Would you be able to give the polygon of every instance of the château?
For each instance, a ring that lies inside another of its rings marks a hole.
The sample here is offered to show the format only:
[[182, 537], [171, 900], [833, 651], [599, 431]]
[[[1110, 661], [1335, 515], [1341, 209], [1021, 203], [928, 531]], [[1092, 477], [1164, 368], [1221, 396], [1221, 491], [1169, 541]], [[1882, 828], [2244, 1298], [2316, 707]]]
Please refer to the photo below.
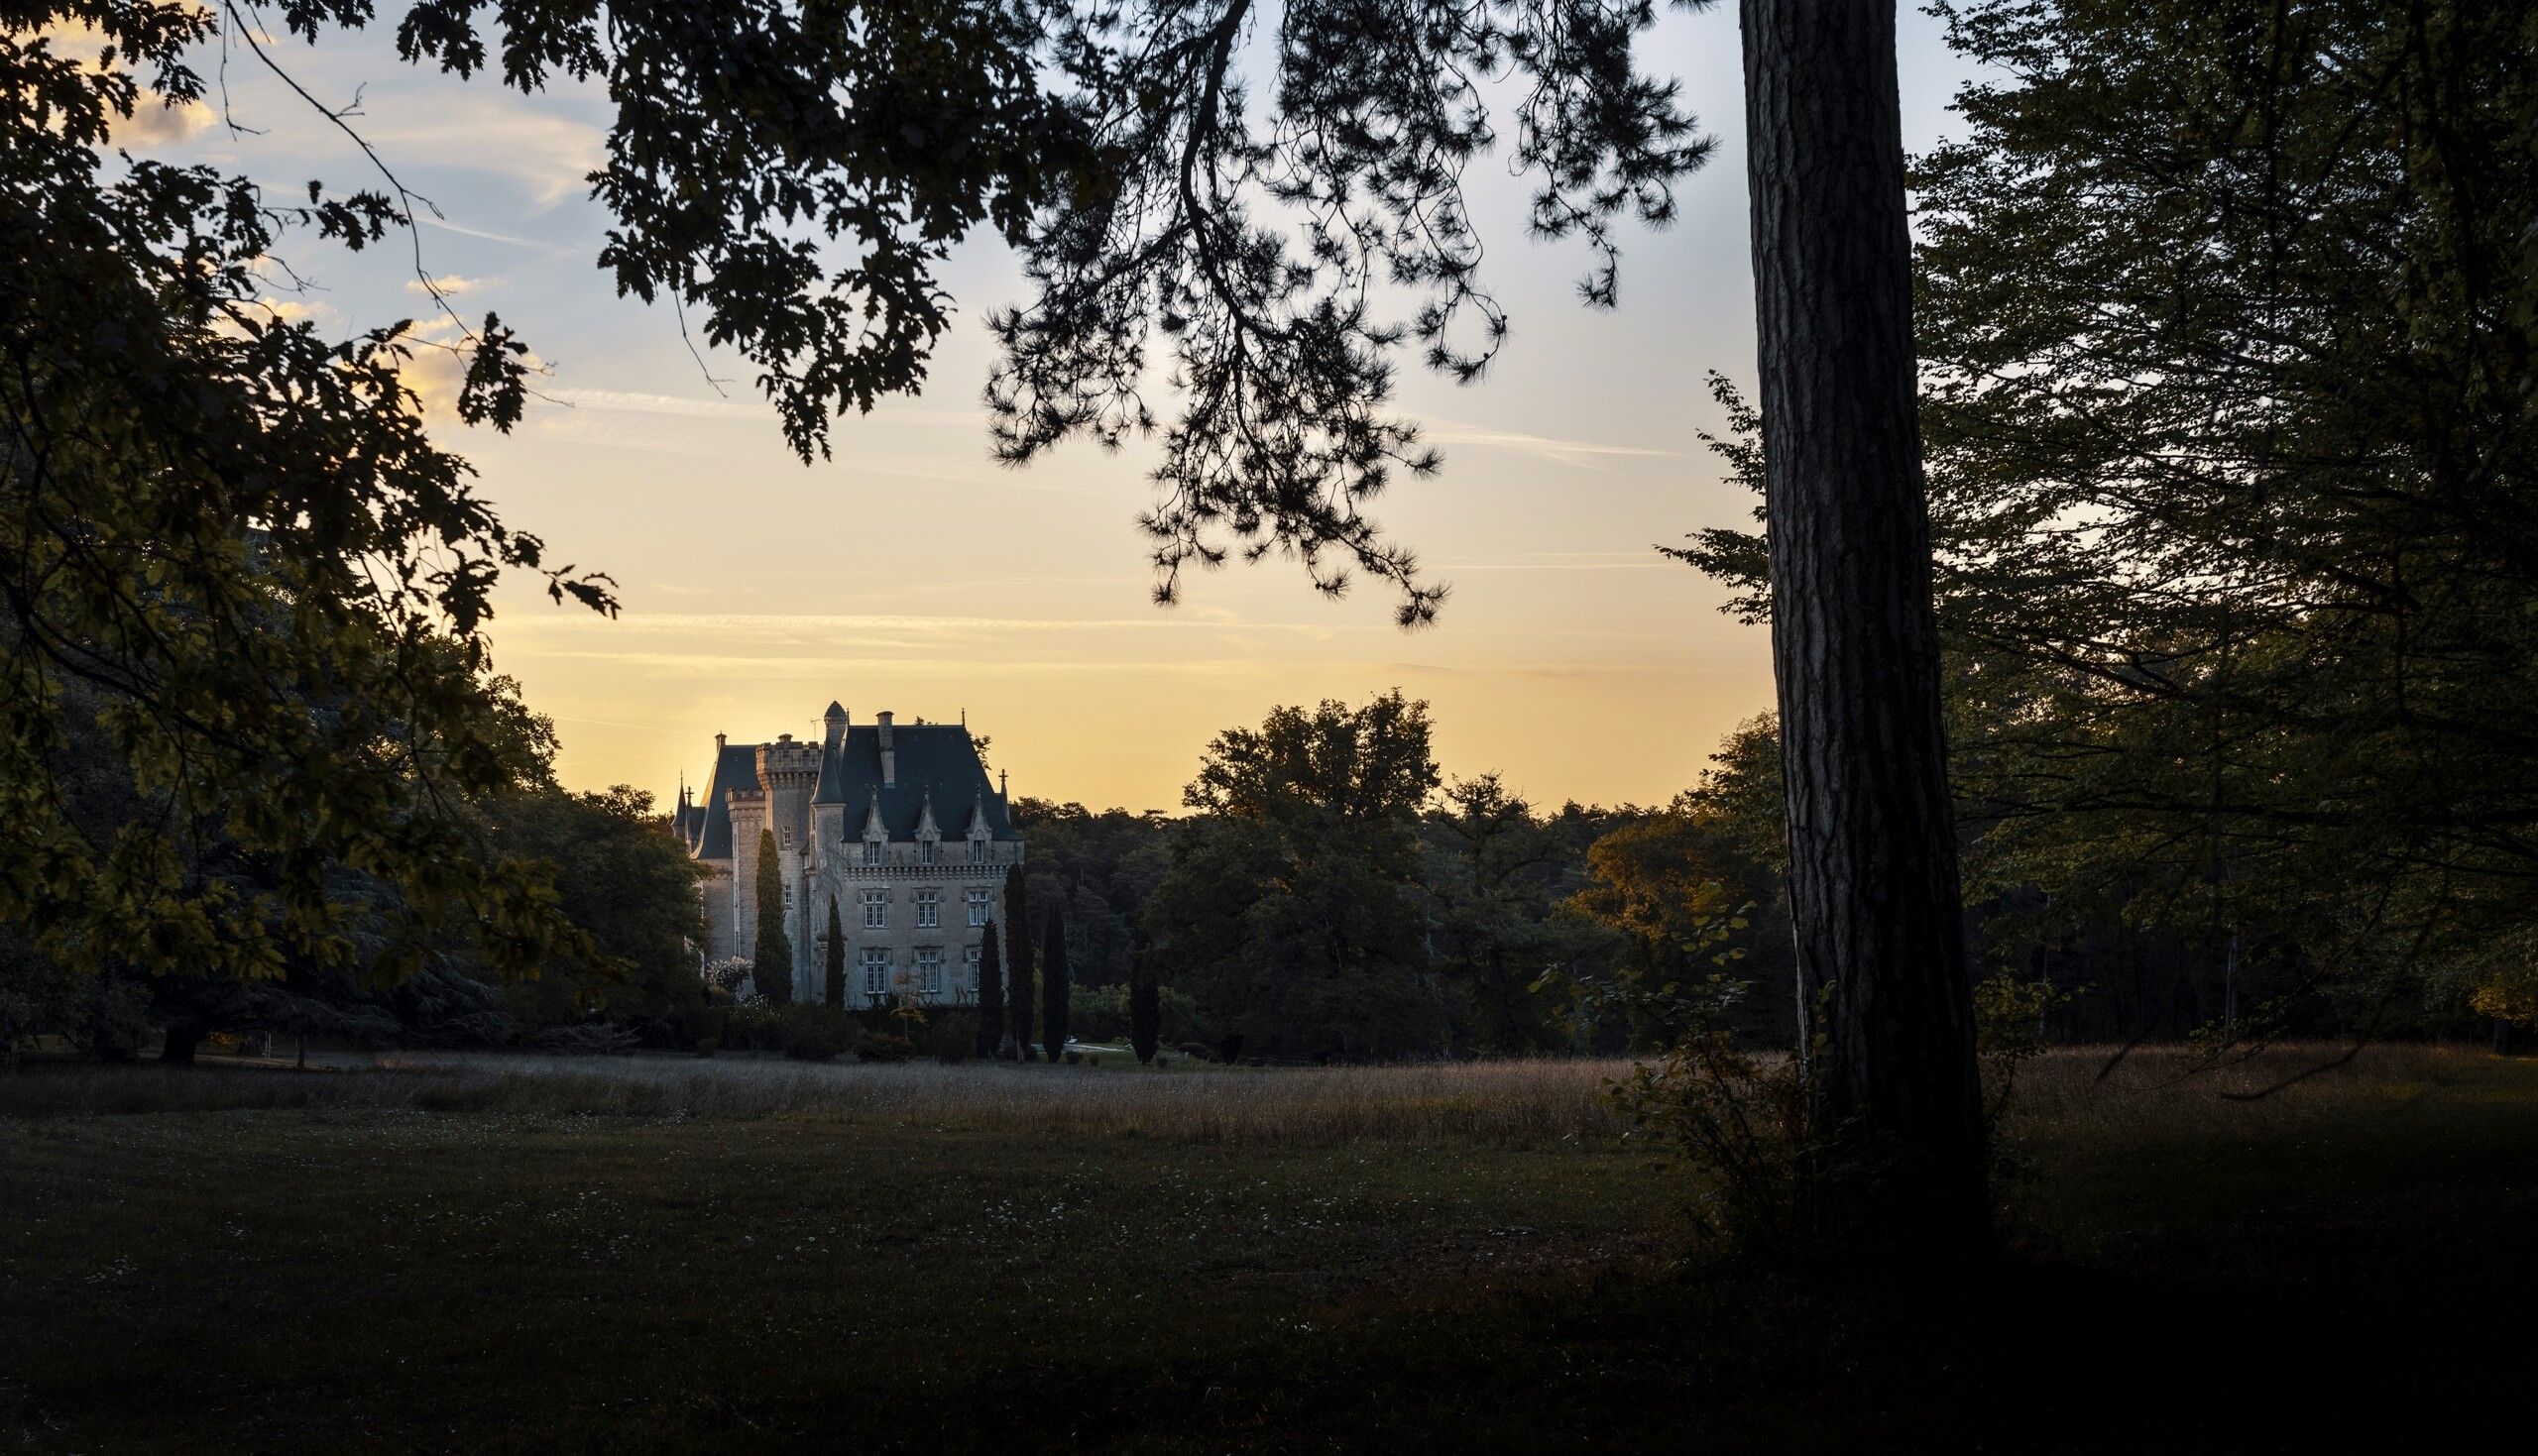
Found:
[[976, 1001], [982, 932], [992, 918], [1001, 921], [1004, 878], [1024, 854], [1001, 785], [993, 785], [966, 724], [895, 724], [887, 711], [866, 726], [852, 725], [847, 710], [834, 701], [825, 712], [820, 742], [796, 741], [789, 733], [755, 744], [731, 743], [718, 732], [714, 765], [700, 797], [681, 789], [673, 826], [709, 873], [702, 883], [711, 961], [750, 954], [757, 931], [757, 864], [764, 833], [771, 832], [783, 889], [793, 999], [814, 1001], [825, 995], [824, 947], [832, 902], [846, 941], [847, 1004], [871, 1004], [906, 994], [939, 1005]]

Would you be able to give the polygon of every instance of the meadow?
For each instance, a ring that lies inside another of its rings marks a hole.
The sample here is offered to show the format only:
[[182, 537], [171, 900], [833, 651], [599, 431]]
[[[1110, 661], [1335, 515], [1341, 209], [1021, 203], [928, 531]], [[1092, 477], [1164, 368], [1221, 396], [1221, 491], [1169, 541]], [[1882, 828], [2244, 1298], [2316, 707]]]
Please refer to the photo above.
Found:
[[769, 1061], [394, 1056], [360, 1068], [30, 1066], [0, 1086], [0, 1450], [974, 1448], [1253, 1450], [1337, 1449], [2254, 1449], [2383, 1431], [2416, 1440], [2506, 1428], [2528, 1368], [2529, 1236], [2538, 1230], [2538, 1065], [2437, 1047], [2378, 1047], [2326, 1071], [2339, 1049], [2292, 1046], [2217, 1070], [2172, 1050], [2060, 1052], [2028, 1064], [2007, 1124], [2003, 1257], [1884, 1286], [1710, 1254], [1686, 1243], [1683, 1176], [1626, 1137], [1598, 1096], [1619, 1064], [1549, 1062], [1282, 1070], [810, 1065]]

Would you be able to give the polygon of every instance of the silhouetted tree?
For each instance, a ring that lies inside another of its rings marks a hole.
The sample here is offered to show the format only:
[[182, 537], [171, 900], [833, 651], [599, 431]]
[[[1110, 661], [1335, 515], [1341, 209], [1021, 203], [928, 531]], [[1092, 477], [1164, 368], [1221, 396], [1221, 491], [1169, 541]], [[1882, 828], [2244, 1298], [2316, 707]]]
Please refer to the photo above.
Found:
[[790, 1004], [792, 997], [793, 952], [785, 927], [785, 895], [775, 839], [771, 830], [761, 830], [755, 869], [756, 927], [751, 980], [758, 994], [777, 1005]]
[[1158, 1049], [1161, 1032], [1161, 1018], [1159, 986], [1151, 955], [1140, 953], [1133, 958], [1128, 996], [1129, 1038], [1132, 1049], [1141, 1064], [1151, 1064]]
[[1394, 691], [1358, 707], [1330, 700], [1309, 709], [1281, 705], [1257, 728], [1228, 728], [1212, 740], [1183, 801], [1195, 813], [1175, 838], [1173, 861], [1146, 908], [1146, 930], [1172, 949], [1178, 983], [1207, 1009], [1232, 1058], [1246, 1044], [1289, 1055], [1304, 1052], [1382, 1057], [1434, 1049], [1444, 1024], [1442, 1002], [1420, 972], [1426, 963], [1419, 907], [1411, 897], [1421, 872], [1420, 809], [1438, 781], [1426, 705]]
[[981, 951], [979, 987], [978, 1055], [982, 1057], [1003, 1056], [1006, 1015], [1006, 999], [997, 920], [990, 918], [982, 931]]
[[1071, 987], [1064, 913], [1054, 910], [1046, 918], [1046, 944], [1040, 972], [1043, 982], [1042, 1047], [1047, 1058], [1054, 1063], [1063, 1059], [1069, 1032], [1069, 1002]]
[[1016, 864], [1008, 868], [1004, 892], [1004, 911], [1010, 933], [1006, 941], [1007, 958], [1006, 973], [1007, 1007], [1004, 1045], [1013, 1061], [1021, 1061], [1031, 1038], [1034, 1016], [1034, 987], [1026, 881], [1021, 864]]
[[846, 946], [841, 917], [836, 898], [833, 894], [828, 901], [826, 935], [823, 950], [825, 999], [831, 1009], [844, 1009], [846, 993]]

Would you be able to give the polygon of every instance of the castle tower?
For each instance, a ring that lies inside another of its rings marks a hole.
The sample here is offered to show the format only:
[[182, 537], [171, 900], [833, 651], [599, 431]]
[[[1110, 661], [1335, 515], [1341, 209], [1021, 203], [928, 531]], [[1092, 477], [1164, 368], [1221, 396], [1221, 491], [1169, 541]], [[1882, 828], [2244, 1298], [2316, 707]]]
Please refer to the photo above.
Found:
[[779, 849], [790, 849], [798, 853], [807, 847], [808, 806], [819, 779], [820, 749], [812, 744], [795, 741], [791, 734], [783, 734], [774, 742], [759, 744], [756, 749], [758, 780], [767, 797], [767, 826], [775, 832]]

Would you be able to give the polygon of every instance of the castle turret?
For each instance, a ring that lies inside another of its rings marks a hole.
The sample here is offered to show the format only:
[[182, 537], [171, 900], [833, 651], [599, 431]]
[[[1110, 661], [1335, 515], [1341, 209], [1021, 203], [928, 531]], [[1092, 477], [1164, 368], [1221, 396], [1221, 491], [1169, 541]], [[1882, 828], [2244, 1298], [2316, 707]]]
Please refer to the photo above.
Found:
[[775, 742], [760, 744], [755, 751], [759, 782], [767, 797], [767, 826], [774, 830], [780, 848], [803, 848], [809, 824], [808, 805], [819, 780], [820, 752], [813, 745], [795, 741], [790, 734], [782, 734]]

